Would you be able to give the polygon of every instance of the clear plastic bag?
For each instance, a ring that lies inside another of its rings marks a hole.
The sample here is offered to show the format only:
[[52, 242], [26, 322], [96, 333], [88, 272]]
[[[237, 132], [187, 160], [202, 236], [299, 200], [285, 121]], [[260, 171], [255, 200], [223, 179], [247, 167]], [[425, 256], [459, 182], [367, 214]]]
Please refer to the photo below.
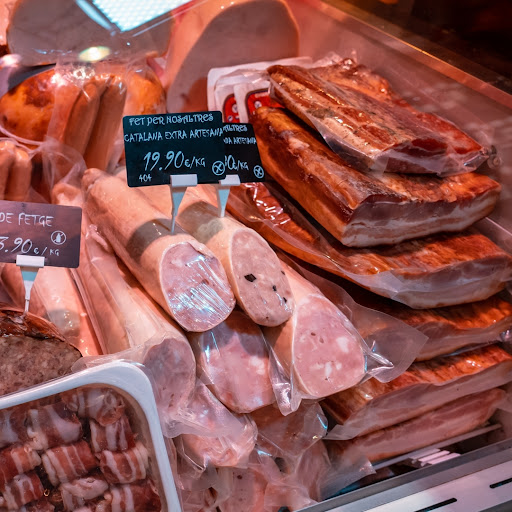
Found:
[[451, 123], [432, 114], [417, 111], [394, 93], [388, 85], [382, 87], [384, 79], [361, 66], [357, 66], [353, 60], [332, 56], [333, 64], [307, 69], [297, 66], [273, 66], [267, 70], [270, 76], [272, 97], [285, 106], [318, 131], [333, 150], [364, 170], [369, 169], [380, 172], [432, 173], [442, 176], [464, 173], [474, 170], [488, 158], [490, 152], [468, 136]]
[[454, 235], [443, 234], [413, 241], [403, 242], [396, 247], [382, 247], [370, 249], [358, 249], [345, 247], [308, 217], [272, 182], [246, 184], [232, 189], [227, 208], [232, 215], [257, 231], [268, 241], [283, 250], [305, 261], [351, 281], [378, 294], [415, 308], [439, 307], [485, 299], [502, 289], [512, 275], [512, 259], [509, 255], [483, 235], [473, 230]]

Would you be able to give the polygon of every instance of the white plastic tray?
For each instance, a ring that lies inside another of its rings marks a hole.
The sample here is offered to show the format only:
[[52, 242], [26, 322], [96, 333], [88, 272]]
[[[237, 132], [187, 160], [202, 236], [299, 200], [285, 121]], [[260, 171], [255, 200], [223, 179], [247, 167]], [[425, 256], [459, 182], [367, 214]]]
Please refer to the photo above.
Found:
[[145, 417], [146, 423], [140, 418], [140, 427], [152, 459], [152, 470], [158, 472], [154, 479], [159, 491], [162, 504], [162, 511], [169, 512], [181, 512], [181, 507], [177, 493], [164, 439], [161, 429], [155, 399], [150, 381], [143, 371], [134, 364], [120, 361], [114, 361], [91, 368], [18, 392], [0, 398], [0, 410], [16, 406], [45, 398], [84, 386], [103, 385], [115, 388], [136, 404], [136, 414], [142, 412]]

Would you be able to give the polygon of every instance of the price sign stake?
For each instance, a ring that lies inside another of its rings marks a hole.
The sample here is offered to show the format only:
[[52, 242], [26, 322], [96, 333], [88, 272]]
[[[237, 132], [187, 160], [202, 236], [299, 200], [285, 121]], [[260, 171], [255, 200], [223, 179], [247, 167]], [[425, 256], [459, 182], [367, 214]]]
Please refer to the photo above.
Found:
[[265, 173], [261, 161], [254, 132], [253, 125], [246, 123], [224, 123], [224, 140], [225, 160], [226, 178], [220, 181], [216, 187], [218, 212], [220, 217], [225, 216], [225, 210], [231, 187], [240, 185], [241, 183], [265, 181]]

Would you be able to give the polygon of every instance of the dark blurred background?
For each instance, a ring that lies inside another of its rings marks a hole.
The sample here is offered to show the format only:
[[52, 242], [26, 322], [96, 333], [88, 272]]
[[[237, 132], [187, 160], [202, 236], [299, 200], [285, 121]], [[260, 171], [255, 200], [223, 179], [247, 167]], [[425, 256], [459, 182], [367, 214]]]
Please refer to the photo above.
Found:
[[512, 78], [512, 0], [346, 0], [351, 4], [376, 15], [484, 66], [508, 78]]

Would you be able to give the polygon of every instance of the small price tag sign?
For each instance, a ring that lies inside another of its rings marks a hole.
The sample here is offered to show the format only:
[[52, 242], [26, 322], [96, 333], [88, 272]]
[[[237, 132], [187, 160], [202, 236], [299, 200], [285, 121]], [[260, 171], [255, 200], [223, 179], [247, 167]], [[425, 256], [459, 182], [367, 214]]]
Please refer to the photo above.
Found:
[[130, 187], [170, 184], [170, 175], [186, 175], [197, 174], [197, 183], [216, 183], [225, 177], [223, 127], [221, 112], [200, 112], [153, 115], [127, 116], [123, 117], [124, 142], [128, 183]]
[[46, 265], [50, 266], [74, 268], [78, 267], [79, 263], [81, 224], [82, 212], [81, 208], [48, 204], [19, 202], [0, 200], [0, 262], [15, 263], [18, 255], [37, 256], [44, 257]]
[[227, 175], [238, 175], [241, 183], [265, 181], [265, 173], [261, 161], [253, 126], [247, 123], [224, 123], [225, 166]]

